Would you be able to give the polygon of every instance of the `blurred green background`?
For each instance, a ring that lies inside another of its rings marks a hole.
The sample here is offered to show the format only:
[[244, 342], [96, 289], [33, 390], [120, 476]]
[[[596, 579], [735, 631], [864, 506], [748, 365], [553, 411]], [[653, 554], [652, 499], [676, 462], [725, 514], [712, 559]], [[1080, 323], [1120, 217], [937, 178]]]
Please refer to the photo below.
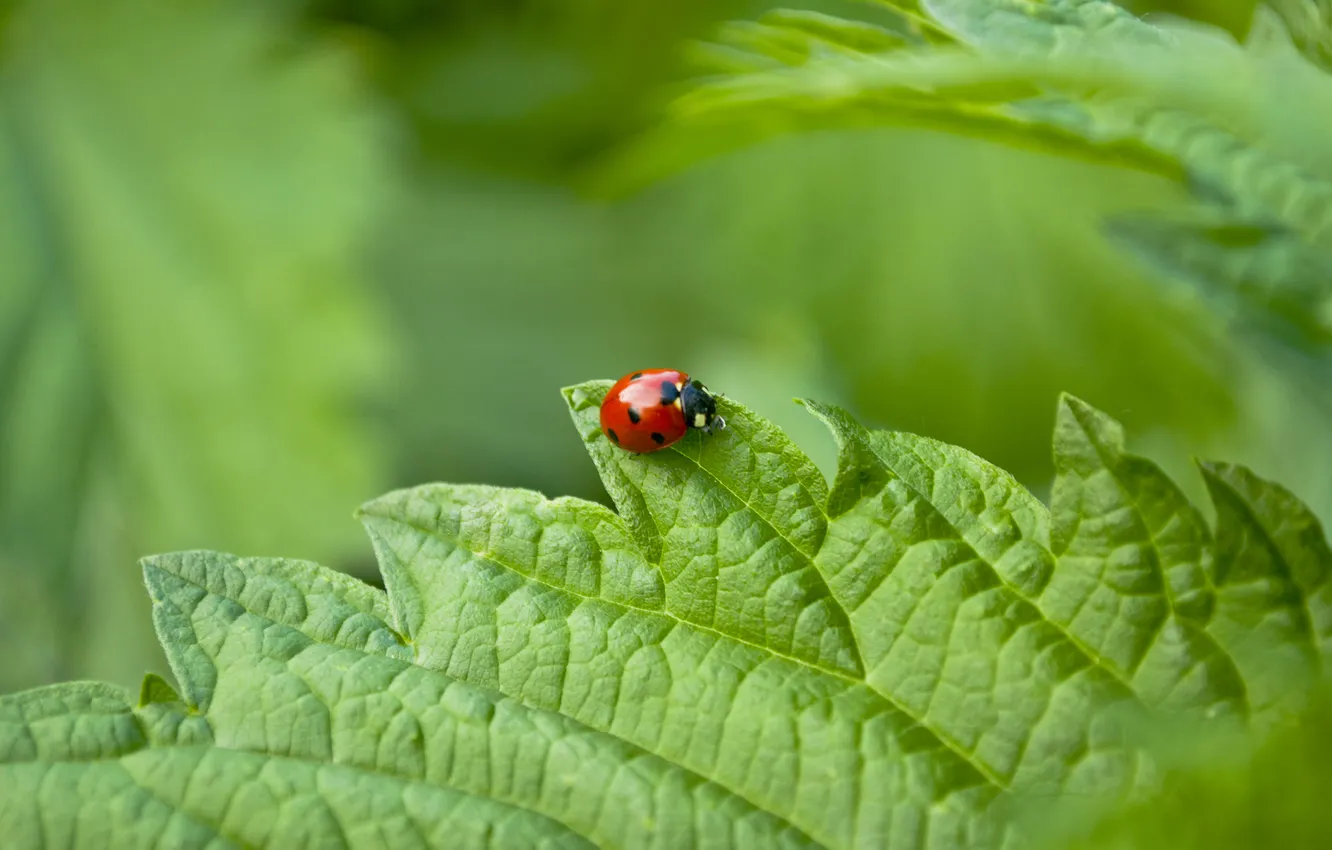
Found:
[[[683, 48], [718, 23], [782, 4], [873, 18], [874, 6], [845, 2], [534, 0], [286, 0], [282, 2], [0, 1], [0, 642], [0, 691], [84, 676], [133, 684], [145, 669], [161, 669], [136, 558], [189, 547], [320, 560], [374, 581], [374, 564], [351, 511], [385, 489], [433, 480], [495, 483], [605, 500], [557, 392], [561, 386], [654, 365], [677, 365], [776, 420], [828, 470], [831, 441], [790, 399], [806, 395], [847, 406], [870, 425], [929, 434], [964, 446], [1012, 471], [1042, 497], [1052, 474], [1049, 436], [1058, 392], [1070, 391], [1125, 422], [1137, 451], [1154, 456], [1199, 495], [1189, 458], [1198, 454], [1251, 464], [1332, 517], [1332, 452], [1325, 375], [1291, 368], [1285, 355], [1231, 327], [1186, 290], [1165, 286], [1103, 235], [1108, 215], [1183, 209], [1186, 193], [1160, 178], [921, 131], [865, 130], [794, 135], [699, 162], [649, 185], [611, 194], [600, 176], [651, 137], [657, 108], [684, 76]], [[1132, 3], [1134, 11], [1188, 14], [1243, 33], [1252, 2]]]

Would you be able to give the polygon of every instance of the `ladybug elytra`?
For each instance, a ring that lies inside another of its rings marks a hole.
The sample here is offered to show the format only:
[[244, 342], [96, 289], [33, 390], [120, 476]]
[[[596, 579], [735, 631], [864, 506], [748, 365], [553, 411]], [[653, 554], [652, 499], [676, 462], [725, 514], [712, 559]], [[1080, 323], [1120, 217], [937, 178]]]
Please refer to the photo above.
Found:
[[715, 398], [700, 381], [681, 371], [670, 369], [650, 369], [630, 373], [621, 378], [610, 388], [600, 408], [601, 431], [616, 445], [633, 453], [649, 453], [669, 446], [681, 439], [691, 428], [710, 433], [725, 427], [724, 419], [717, 415]]

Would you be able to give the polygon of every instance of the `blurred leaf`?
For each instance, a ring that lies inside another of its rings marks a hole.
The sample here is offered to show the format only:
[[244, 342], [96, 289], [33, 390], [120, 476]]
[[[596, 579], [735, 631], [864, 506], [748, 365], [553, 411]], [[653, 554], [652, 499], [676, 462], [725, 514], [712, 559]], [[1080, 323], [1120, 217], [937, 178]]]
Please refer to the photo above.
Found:
[[444, 4], [412, 0], [387, 4], [338, 0], [307, 0], [308, 14], [323, 25], [332, 22], [363, 53], [376, 86], [401, 112], [420, 151], [431, 159], [560, 185], [621, 138], [649, 123], [656, 88], [679, 75], [683, 40], [698, 37], [727, 16], [744, 15], [767, 0], [656, 0], [628, 5], [616, 0], [584, 0], [576, 3], [524, 0], [495, 3], [463, 2]]
[[1262, 0], [1123, 0], [1120, 5], [1137, 15], [1150, 21], [1159, 20], [1165, 17], [1183, 18], [1212, 25], [1225, 30], [1238, 38], [1247, 32], [1252, 20], [1255, 8]]
[[1045, 801], [1033, 802], [1029, 821], [1051, 835], [1049, 842], [1036, 845], [1061, 850], [1246, 850], [1257, 847], [1315, 848], [1325, 845], [1332, 823], [1323, 792], [1332, 780], [1332, 699], [1325, 687], [1301, 717], [1258, 742], [1231, 735], [1185, 733], [1158, 748], [1174, 767], [1160, 794], [1148, 801], [1118, 809], [1091, 831], [1057, 821]]
[[1293, 40], [1311, 60], [1320, 64], [1327, 70], [1332, 70], [1332, 2], [1328, 0], [1269, 0], [1269, 5], [1282, 17], [1289, 29]]
[[1013, 50], [1043, 55], [1077, 49], [1093, 36], [1109, 41], [1158, 45], [1165, 42], [1163, 33], [1109, 0], [951, 0], [921, 0], [922, 7], [949, 32], [965, 42], [987, 49]]
[[[1033, 99], [1041, 93], [1037, 76], [1042, 65], [1024, 57], [1049, 50], [1055, 23], [1006, 5], [977, 2], [946, 6], [942, 19], [965, 38], [971, 29], [985, 32], [988, 39], [1002, 39], [1006, 28], [1018, 29], [1011, 42], [1022, 46], [1020, 57], [982, 56], [950, 44], [928, 46], [907, 26], [894, 30], [865, 23], [787, 11], [774, 12], [754, 24], [735, 23], [718, 30], [717, 44], [698, 53], [699, 85], [672, 101], [658, 130], [647, 133], [591, 178], [590, 186], [600, 192], [623, 191], [717, 153], [784, 133], [822, 129], [896, 126], [939, 130], [1051, 153], [1148, 171], [1183, 181], [1183, 171], [1174, 159], [1162, 156], [1129, 134], [1098, 135], [1076, 121], [1052, 121], [1040, 111], [1014, 109], [1015, 102]], [[1037, 52], [1033, 40], [1045, 46]]]
[[[1189, 270], [1214, 295], [1233, 290], [1225, 302], [1249, 302], [1295, 326], [1307, 341], [1326, 320], [1326, 270], [1332, 263], [1332, 159], [1327, 154], [1332, 136], [1332, 79], [1295, 52], [1281, 21], [1260, 7], [1247, 46], [1241, 47], [1209, 31], [1155, 28], [1115, 14], [1112, 3], [1055, 3], [1048, 33], [1015, 12], [1021, 4], [934, 0], [930, 5], [986, 48], [1009, 47], [992, 19], [1005, 14], [1029, 24], [1011, 44], [1024, 52], [1039, 44], [1052, 58], [1048, 73], [1034, 70], [1034, 77], [1056, 85], [1092, 85], [1099, 77], [1107, 92], [1087, 101], [1081, 126], [1091, 137], [1138, 138], [1161, 153], [1178, 158], [1205, 199], [1231, 218], [1209, 227], [1213, 236], [1281, 225], [1288, 236], [1275, 234], [1261, 252], [1254, 244], [1224, 246], [1216, 239], [1165, 224], [1153, 230], [1144, 219], [1128, 233], [1123, 226], [1117, 232], [1159, 265]], [[1211, 243], [1210, 260], [1201, 260], [1203, 241]], [[992, 5], [1005, 11], [987, 16], [978, 10]], [[1070, 44], [1079, 48], [1065, 59], [1057, 58]]]
[[[803, 62], [790, 61], [790, 32], [779, 42], [749, 37], [749, 47], [770, 58], [786, 54], [788, 67], [764, 67], [702, 80], [697, 89], [677, 100], [667, 120], [689, 122], [705, 116], [703, 152], [721, 119], [741, 126], [741, 138], [780, 126], [783, 112], [806, 116], [785, 120], [786, 130], [826, 126], [919, 123], [914, 114], [937, 115], [935, 127], [1078, 156], [1105, 157], [1107, 162], [1142, 167], [1179, 179], [1186, 169], [1194, 180], [1216, 184], [1243, 205], [1295, 220], [1291, 223], [1320, 232], [1331, 213], [1323, 202], [1332, 189], [1332, 179], [1318, 172], [1330, 163], [1323, 149], [1308, 142], [1332, 133], [1332, 124], [1317, 104], [1332, 103], [1332, 83], [1290, 48], [1270, 16], [1261, 17], [1250, 47], [1243, 49], [1209, 31], [1151, 26], [1104, 0], [1059, 0], [1047, 4], [1024, 0], [932, 0], [924, 6], [974, 51], [947, 46], [889, 51], [817, 51], [806, 43]], [[1292, 119], [1280, 105], [1304, 101], [1310, 108]]]
[[135, 676], [156, 657], [142, 624], [143, 602], [124, 598], [136, 578], [122, 567], [128, 554], [192, 542], [239, 548], [304, 549], [336, 560], [352, 541], [346, 507], [374, 485], [379, 467], [355, 408], [383, 360], [372, 312], [359, 290], [358, 254], [382, 181], [373, 122], [340, 57], [323, 48], [283, 42], [261, 14], [202, 0], [169, 5], [120, 0], [114, 3], [30, 2], [15, 12], [0, 61], [0, 228], [5, 263], [0, 268], [0, 466], [0, 557], [7, 589], [0, 620], [32, 647], [44, 647], [43, 630], [60, 627], [56, 656], [4, 665], [0, 685], [7, 688], [68, 676], [93, 666], [117, 677]]
[[736, 21], [720, 26], [713, 41], [698, 46], [698, 60], [705, 62], [709, 56], [726, 57], [749, 64], [738, 68], [724, 61], [717, 69], [721, 72], [752, 70], [790, 65], [797, 66], [820, 56], [855, 55], [888, 51], [923, 41], [906, 20], [894, 22], [895, 26], [884, 26], [866, 21], [849, 20], [810, 10], [792, 9], [775, 9], [761, 16], [756, 22]]
[[1247, 225], [1227, 219], [1196, 217], [1192, 220], [1139, 216], [1109, 222], [1108, 233], [1165, 276], [1186, 279], [1209, 295], [1217, 311], [1238, 324], [1252, 326], [1312, 354], [1332, 345], [1332, 253], [1307, 244], [1294, 233], [1267, 225]]
[[[1318, 242], [1332, 232], [1332, 160], [1320, 140], [1332, 137], [1332, 80], [1295, 52], [1276, 17], [1260, 13], [1249, 46], [1242, 48], [1212, 31], [1152, 26], [1104, 0], [927, 0], [925, 8], [975, 51], [946, 46], [894, 50], [816, 49], [821, 40], [806, 37], [800, 51], [792, 47], [793, 30], [771, 27], [730, 29], [747, 35], [744, 46], [777, 63], [706, 79], [672, 106], [665, 144], [648, 141], [646, 152], [628, 157], [660, 166], [662, 147], [689, 149], [690, 131], [699, 123], [694, 157], [711, 155], [723, 144], [750, 141], [780, 132], [821, 127], [917, 125], [1149, 170], [1220, 194], [1237, 214], [1275, 219]], [[613, 173], [609, 181], [637, 179], [630, 164], [628, 178]]]

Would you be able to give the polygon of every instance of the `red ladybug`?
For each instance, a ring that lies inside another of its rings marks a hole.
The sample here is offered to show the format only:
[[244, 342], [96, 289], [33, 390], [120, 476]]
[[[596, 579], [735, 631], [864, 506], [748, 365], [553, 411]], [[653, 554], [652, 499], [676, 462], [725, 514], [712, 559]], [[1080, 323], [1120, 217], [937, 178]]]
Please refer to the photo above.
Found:
[[601, 431], [616, 445], [635, 454], [653, 452], [675, 443], [692, 427], [710, 433], [725, 427], [725, 422], [716, 412], [716, 401], [704, 385], [684, 372], [670, 369], [651, 369], [631, 373], [618, 380], [608, 392], [600, 408]]

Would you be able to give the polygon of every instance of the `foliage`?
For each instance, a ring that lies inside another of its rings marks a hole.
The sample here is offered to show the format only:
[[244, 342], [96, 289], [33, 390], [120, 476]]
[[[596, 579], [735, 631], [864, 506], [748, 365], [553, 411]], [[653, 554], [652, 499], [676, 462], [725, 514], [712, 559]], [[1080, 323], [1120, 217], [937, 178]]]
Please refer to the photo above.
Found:
[[[0, 690], [94, 674], [124, 683], [161, 664], [131, 562], [138, 554], [187, 546], [304, 555], [369, 576], [375, 569], [345, 508], [380, 488], [428, 480], [483, 481], [604, 499], [591, 468], [564, 451], [563, 411], [546, 387], [654, 363], [680, 364], [744, 399], [804, 445], [823, 470], [835, 464], [817, 421], [787, 403], [792, 392], [840, 402], [864, 421], [941, 437], [992, 459], [1042, 497], [1053, 470], [1045, 440], [1061, 388], [1112, 411], [1200, 505], [1206, 488], [1188, 466], [1191, 454], [1233, 458], [1291, 486], [1323, 516], [1332, 508], [1323, 244], [1309, 237], [1323, 134], [1325, 3], [1277, 2], [1299, 55], [1282, 45], [1270, 14], [1248, 33], [1252, 2], [1137, 1], [1133, 13], [1184, 10], [1224, 25], [1245, 43], [1092, 4], [1006, 4], [1009, 27], [976, 26], [969, 41], [941, 25], [944, 7], [816, 0], [783, 11], [770, 2], [430, 3], [419, 0], [287, 0], [281, 4], [28, 2], [0, 2], [0, 447]], [[858, 90], [873, 65], [882, 74], [949, 75], [931, 89]], [[826, 60], [838, 63], [836, 97], [799, 95]], [[1154, 31], [1182, 40], [1174, 56], [1115, 38]], [[1117, 23], [1087, 49], [1079, 9]], [[793, 88], [741, 103], [760, 73]], [[710, 46], [684, 43], [730, 17]], [[609, 200], [588, 189], [647, 187]], [[1138, 105], [1174, 104], [1145, 121]], [[892, 67], [877, 58], [925, 59]]]
[[341, 56], [322, 46], [291, 49], [275, 37], [268, 16], [204, 0], [164, 5], [144, 2], [23, 4], [6, 24], [0, 69], [0, 378], [0, 634], [8, 647], [0, 687], [8, 689], [97, 671], [130, 680], [156, 657], [136, 576], [123, 565], [137, 553], [197, 544], [246, 549], [296, 547], [335, 560], [351, 543], [344, 507], [380, 482], [376, 451], [357, 410], [384, 361], [375, 312], [360, 290], [359, 253], [380, 203], [383, 172], [376, 128]]
[[[1128, 221], [1116, 229], [1118, 237], [1155, 264], [1225, 298], [1240, 298], [1247, 306], [1239, 315], [1290, 320], [1288, 301], [1298, 300], [1297, 330], [1281, 338], [1315, 348], [1324, 357], [1332, 305], [1328, 235], [1332, 227], [1332, 120], [1332, 79], [1321, 65], [1332, 33], [1326, 10], [1311, 2], [1278, 4], [1279, 14], [1261, 6], [1244, 46], [1213, 29], [1148, 24], [1107, 0], [926, 0], [892, 5], [900, 18], [897, 30], [807, 13], [775, 12], [754, 23], [723, 28], [699, 65], [712, 74], [673, 104], [670, 115], [679, 131], [627, 161], [661, 167], [660, 147], [675, 150], [675, 161], [773, 133], [809, 128], [874, 125], [927, 127], [1158, 174], [1192, 188], [1215, 220], [1203, 231]], [[1207, 233], [1264, 234], [1241, 244], [1220, 244]]]
[[1058, 474], [1049, 511], [1006, 473], [958, 447], [902, 432], [867, 431], [840, 408], [804, 402], [831, 430], [840, 456], [831, 486], [783, 432], [735, 401], [722, 402], [729, 429], [642, 457], [620, 452], [599, 435], [596, 410], [610, 382], [596, 381], [564, 390], [575, 426], [619, 512], [588, 501], [489, 486], [436, 484], [392, 492], [360, 509], [387, 585], [384, 593], [314, 563], [186, 551], [143, 562], [157, 628], [180, 690], [149, 676], [136, 706], [111, 685], [56, 685], [0, 700], [0, 827], [23, 846], [267, 844], [360, 846], [885, 847], [1014, 846], [1026, 827], [1014, 814], [1036, 797], [1048, 812], [1151, 799], [1163, 780], [1152, 732], [1165, 723], [1200, 734], [1262, 736], [1288, 726], [1313, 693], [1332, 646], [1332, 556], [1318, 522], [1294, 495], [1237, 465], [1201, 465], [1218, 514], [1215, 532], [1153, 463], [1126, 453], [1118, 423], [1070, 396], [1060, 402], [1054, 441]]
[[1031, 823], [1047, 833], [1047, 846], [1081, 850], [1121, 848], [1169, 848], [1183, 850], [1269, 846], [1313, 848], [1323, 845], [1332, 823], [1317, 791], [1327, 783], [1332, 760], [1328, 720], [1332, 707], [1324, 687], [1301, 718], [1259, 744], [1236, 736], [1186, 734], [1163, 750], [1175, 768], [1160, 793], [1149, 800], [1115, 811], [1092, 829], [1062, 831], [1068, 824], [1052, 824], [1048, 812], [1031, 811]]

